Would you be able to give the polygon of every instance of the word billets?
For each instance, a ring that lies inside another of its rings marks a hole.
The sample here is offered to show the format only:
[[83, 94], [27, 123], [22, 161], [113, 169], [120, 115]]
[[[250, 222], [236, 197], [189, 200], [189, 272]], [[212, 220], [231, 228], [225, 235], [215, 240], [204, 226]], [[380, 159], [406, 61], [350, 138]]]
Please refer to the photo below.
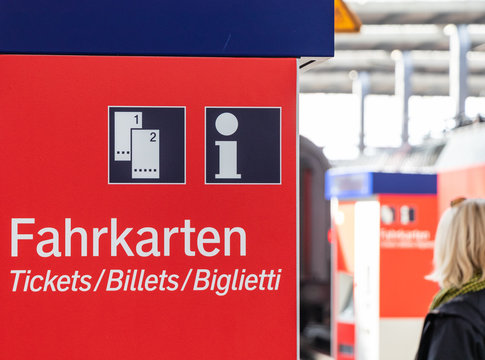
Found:
[[169, 273], [165, 270], [158, 273], [150, 273], [144, 269], [103, 269], [96, 275], [82, 274], [77, 270], [70, 274], [57, 274], [50, 270], [42, 273], [35, 273], [31, 270], [11, 270], [12, 280], [12, 292], [95, 292], [99, 291], [114, 292], [152, 292], [156, 291], [179, 292], [189, 291], [198, 292], [211, 292], [219, 296], [224, 296], [231, 292], [246, 291], [251, 292], [278, 291], [280, 286], [282, 269], [274, 270], [263, 270], [251, 273], [244, 269], [236, 269], [229, 273], [223, 273], [216, 269], [191, 269], [184, 274]]

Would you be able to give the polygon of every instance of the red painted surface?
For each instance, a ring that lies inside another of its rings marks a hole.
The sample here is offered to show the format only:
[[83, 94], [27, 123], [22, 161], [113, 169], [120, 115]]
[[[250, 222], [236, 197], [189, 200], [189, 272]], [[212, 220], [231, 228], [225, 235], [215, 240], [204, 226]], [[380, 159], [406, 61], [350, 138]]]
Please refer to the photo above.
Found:
[[332, 354], [338, 360], [353, 360], [355, 356], [340, 350], [352, 348], [355, 350], [355, 324], [348, 322], [340, 322], [338, 305], [342, 297], [348, 296], [343, 291], [339, 282], [339, 274], [344, 274], [353, 276], [354, 268], [354, 258], [353, 253], [354, 247], [355, 225], [355, 202], [349, 201], [340, 201], [338, 209], [338, 214], [333, 214], [332, 231], [332, 266], [333, 270], [332, 285], [332, 296], [334, 305], [332, 309], [332, 330], [334, 335], [332, 338]]
[[458, 197], [463, 196], [469, 198], [485, 198], [485, 164], [482, 164], [465, 168], [443, 171], [438, 174], [438, 185], [439, 213], [440, 215], [449, 207], [450, 201]]
[[337, 345], [337, 353], [336, 360], [355, 360], [355, 324], [353, 323], [338, 322], [337, 325], [338, 336]]
[[336, 267], [337, 271], [341, 271], [346, 273], [353, 274], [354, 270], [354, 254], [355, 220], [355, 203], [349, 202], [341, 202], [339, 205], [339, 215], [341, 223], [335, 221], [335, 241], [337, 245], [337, 256]]
[[[433, 246], [437, 220], [436, 206], [437, 202], [436, 195], [379, 195], [380, 206], [388, 206], [394, 208], [396, 213], [395, 221], [390, 224], [384, 224], [381, 219], [380, 260], [380, 317], [385, 318], [420, 317], [426, 316], [433, 295], [439, 290], [435, 283], [425, 280], [424, 277], [432, 271]], [[406, 224], [401, 223], [400, 209], [404, 206], [415, 209], [415, 219]]]
[[[296, 170], [296, 64], [294, 59], [214, 59], [113, 57], [7, 56], [0, 57], [2, 123], [0, 133], [2, 171], [0, 201], [0, 358], [12, 360], [35, 359], [295, 359], [297, 355]], [[108, 164], [108, 108], [114, 106], [186, 106], [186, 185], [107, 185]], [[204, 185], [204, 106], [282, 106], [282, 185]], [[35, 218], [35, 225], [21, 225], [21, 233], [52, 227], [60, 230], [60, 249], [64, 254], [64, 218], [72, 218], [72, 226], [81, 226], [88, 230], [110, 226], [110, 218], [117, 218], [119, 232], [128, 227], [135, 228], [126, 241], [134, 248], [138, 238], [135, 232], [145, 226], [157, 228], [162, 239], [164, 227], [182, 227], [185, 219], [191, 219], [194, 228], [213, 227], [220, 231], [225, 227], [244, 227], [247, 234], [247, 256], [239, 256], [238, 246], [233, 246], [231, 256], [202, 257], [199, 253], [190, 258], [184, 254], [183, 239], [180, 235], [171, 243], [171, 256], [149, 257], [129, 257], [120, 250], [118, 256], [109, 255], [109, 236], [100, 240], [100, 257], [92, 257], [89, 244], [87, 257], [80, 256], [79, 242], [73, 241], [72, 256], [40, 258], [36, 252], [36, 240], [20, 240], [19, 257], [11, 257], [11, 218]], [[163, 270], [182, 276], [191, 268], [231, 273], [236, 269], [246, 269], [247, 273], [258, 273], [263, 270], [282, 269], [279, 291], [236, 291], [220, 297], [212, 291], [128, 291], [114, 292], [98, 291], [12, 292], [12, 269], [26, 269], [42, 274], [49, 270], [56, 274], [72, 275], [75, 271], [96, 276], [104, 269], [144, 269], [147, 273], [160, 274]]]

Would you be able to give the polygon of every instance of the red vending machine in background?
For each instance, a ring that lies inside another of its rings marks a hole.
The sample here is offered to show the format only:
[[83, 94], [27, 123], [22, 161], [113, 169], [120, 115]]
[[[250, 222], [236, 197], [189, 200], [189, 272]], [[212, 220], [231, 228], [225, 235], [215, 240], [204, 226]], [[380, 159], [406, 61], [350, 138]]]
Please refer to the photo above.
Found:
[[444, 170], [438, 173], [438, 201], [439, 215], [449, 206], [450, 201], [457, 197], [463, 196], [469, 198], [485, 198], [485, 163], [480, 164], [475, 164], [471, 166]]
[[423, 320], [433, 295], [437, 290], [437, 285], [424, 279], [425, 274], [431, 273], [434, 237], [437, 221], [437, 184], [436, 175], [420, 174], [401, 174], [366, 172], [346, 172], [328, 171], [326, 181], [326, 197], [332, 200], [333, 286], [332, 327], [333, 331], [332, 352], [336, 360], [367, 359], [412, 359], [417, 348]]

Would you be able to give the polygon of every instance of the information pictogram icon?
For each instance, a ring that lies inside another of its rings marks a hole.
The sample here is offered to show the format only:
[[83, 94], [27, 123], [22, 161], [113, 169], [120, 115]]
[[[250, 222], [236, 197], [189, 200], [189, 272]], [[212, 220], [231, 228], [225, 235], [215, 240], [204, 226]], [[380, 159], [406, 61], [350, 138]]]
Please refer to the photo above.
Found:
[[206, 183], [277, 184], [281, 184], [281, 109], [276, 107], [206, 107], [206, 128], [205, 173]]

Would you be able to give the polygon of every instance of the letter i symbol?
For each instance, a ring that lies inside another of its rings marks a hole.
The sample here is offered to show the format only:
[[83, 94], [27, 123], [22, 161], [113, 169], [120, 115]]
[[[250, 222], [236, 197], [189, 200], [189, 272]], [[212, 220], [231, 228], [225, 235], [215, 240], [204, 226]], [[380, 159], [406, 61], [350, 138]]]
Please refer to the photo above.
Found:
[[[237, 174], [237, 141], [215, 141], [215, 145], [219, 147], [219, 173], [214, 175], [216, 179], [241, 179], [241, 174]], [[234, 134], [238, 128], [238, 120], [233, 114], [226, 112], [218, 116], [215, 122], [215, 126], [218, 133], [224, 136], [229, 136]]]

